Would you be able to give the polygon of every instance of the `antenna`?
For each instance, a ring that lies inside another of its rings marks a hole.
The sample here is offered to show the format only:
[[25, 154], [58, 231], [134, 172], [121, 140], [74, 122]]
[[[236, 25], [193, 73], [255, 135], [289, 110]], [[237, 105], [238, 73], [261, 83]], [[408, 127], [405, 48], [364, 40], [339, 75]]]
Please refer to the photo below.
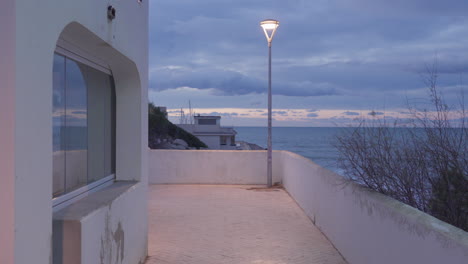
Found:
[[180, 111], [180, 122], [178, 123], [182, 124], [185, 124], [185, 116], [183, 108], [181, 108]]
[[191, 101], [189, 99], [189, 116], [190, 114], [189, 119], [189, 124], [193, 125], [194, 124], [194, 120], [193, 113], [191, 105]]

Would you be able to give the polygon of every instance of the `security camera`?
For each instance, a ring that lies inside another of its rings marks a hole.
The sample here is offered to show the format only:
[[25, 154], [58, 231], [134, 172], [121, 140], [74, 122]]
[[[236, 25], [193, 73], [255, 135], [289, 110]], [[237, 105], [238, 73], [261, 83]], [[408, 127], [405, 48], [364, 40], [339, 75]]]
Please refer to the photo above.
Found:
[[109, 5], [107, 8], [107, 16], [109, 20], [111, 20], [115, 19], [116, 14], [116, 10], [113, 6]]

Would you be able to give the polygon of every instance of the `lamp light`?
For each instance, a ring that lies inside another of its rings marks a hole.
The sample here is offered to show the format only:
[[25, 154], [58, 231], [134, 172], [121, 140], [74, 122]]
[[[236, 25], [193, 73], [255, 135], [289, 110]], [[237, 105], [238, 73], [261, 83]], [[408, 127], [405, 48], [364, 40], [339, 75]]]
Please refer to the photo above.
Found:
[[267, 150], [267, 187], [270, 188], [272, 187], [272, 100], [271, 77], [271, 43], [275, 33], [279, 25], [279, 21], [272, 19], [267, 19], [260, 22], [260, 26], [262, 27], [268, 42], [269, 57], [268, 64], [268, 127]]
[[279, 25], [279, 21], [272, 19], [267, 19], [260, 22], [260, 26], [262, 27], [268, 42], [270, 44]]

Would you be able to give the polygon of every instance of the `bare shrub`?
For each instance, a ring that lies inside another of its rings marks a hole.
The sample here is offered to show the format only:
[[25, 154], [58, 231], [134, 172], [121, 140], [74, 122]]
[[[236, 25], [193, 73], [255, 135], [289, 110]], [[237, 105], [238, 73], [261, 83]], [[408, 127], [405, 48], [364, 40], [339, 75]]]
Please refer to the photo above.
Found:
[[409, 123], [403, 124], [400, 120], [390, 124], [384, 120], [375, 118], [359, 120], [357, 125], [349, 129], [345, 129], [336, 139], [335, 145], [339, 153], [338, 165], [344, 172], [346, 177], [371, 189], [394, 198], [462, 229], [468, 232], [468, 130], [466, 124], [468, 116], [464, 106], [463, 92], [460, 97], [460, 103], [458, 107], [449, 107], [445, 102], [437, 87], [437, 73], [435, 65], [428, 72], [424, 80], [429, 88], [429, 108], [420, 109], [415, 105], [407, 105], [412, 117]]

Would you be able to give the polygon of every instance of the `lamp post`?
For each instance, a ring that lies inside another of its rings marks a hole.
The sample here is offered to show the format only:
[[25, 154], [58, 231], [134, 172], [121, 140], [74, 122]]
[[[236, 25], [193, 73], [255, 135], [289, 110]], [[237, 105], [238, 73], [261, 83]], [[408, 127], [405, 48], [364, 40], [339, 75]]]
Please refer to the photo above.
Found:
[[268, 72], [268, 130], [267, 153], [267, 186], [268, 188], [272, 187], [272, 103], [271, 80], [271, 46], [272, 40], [277, 29], [279, 25], [279, 21], [271, 19], [267, 19], [260, 22], [260, 26], [262, 27], [268, 42], [269, 55]]

